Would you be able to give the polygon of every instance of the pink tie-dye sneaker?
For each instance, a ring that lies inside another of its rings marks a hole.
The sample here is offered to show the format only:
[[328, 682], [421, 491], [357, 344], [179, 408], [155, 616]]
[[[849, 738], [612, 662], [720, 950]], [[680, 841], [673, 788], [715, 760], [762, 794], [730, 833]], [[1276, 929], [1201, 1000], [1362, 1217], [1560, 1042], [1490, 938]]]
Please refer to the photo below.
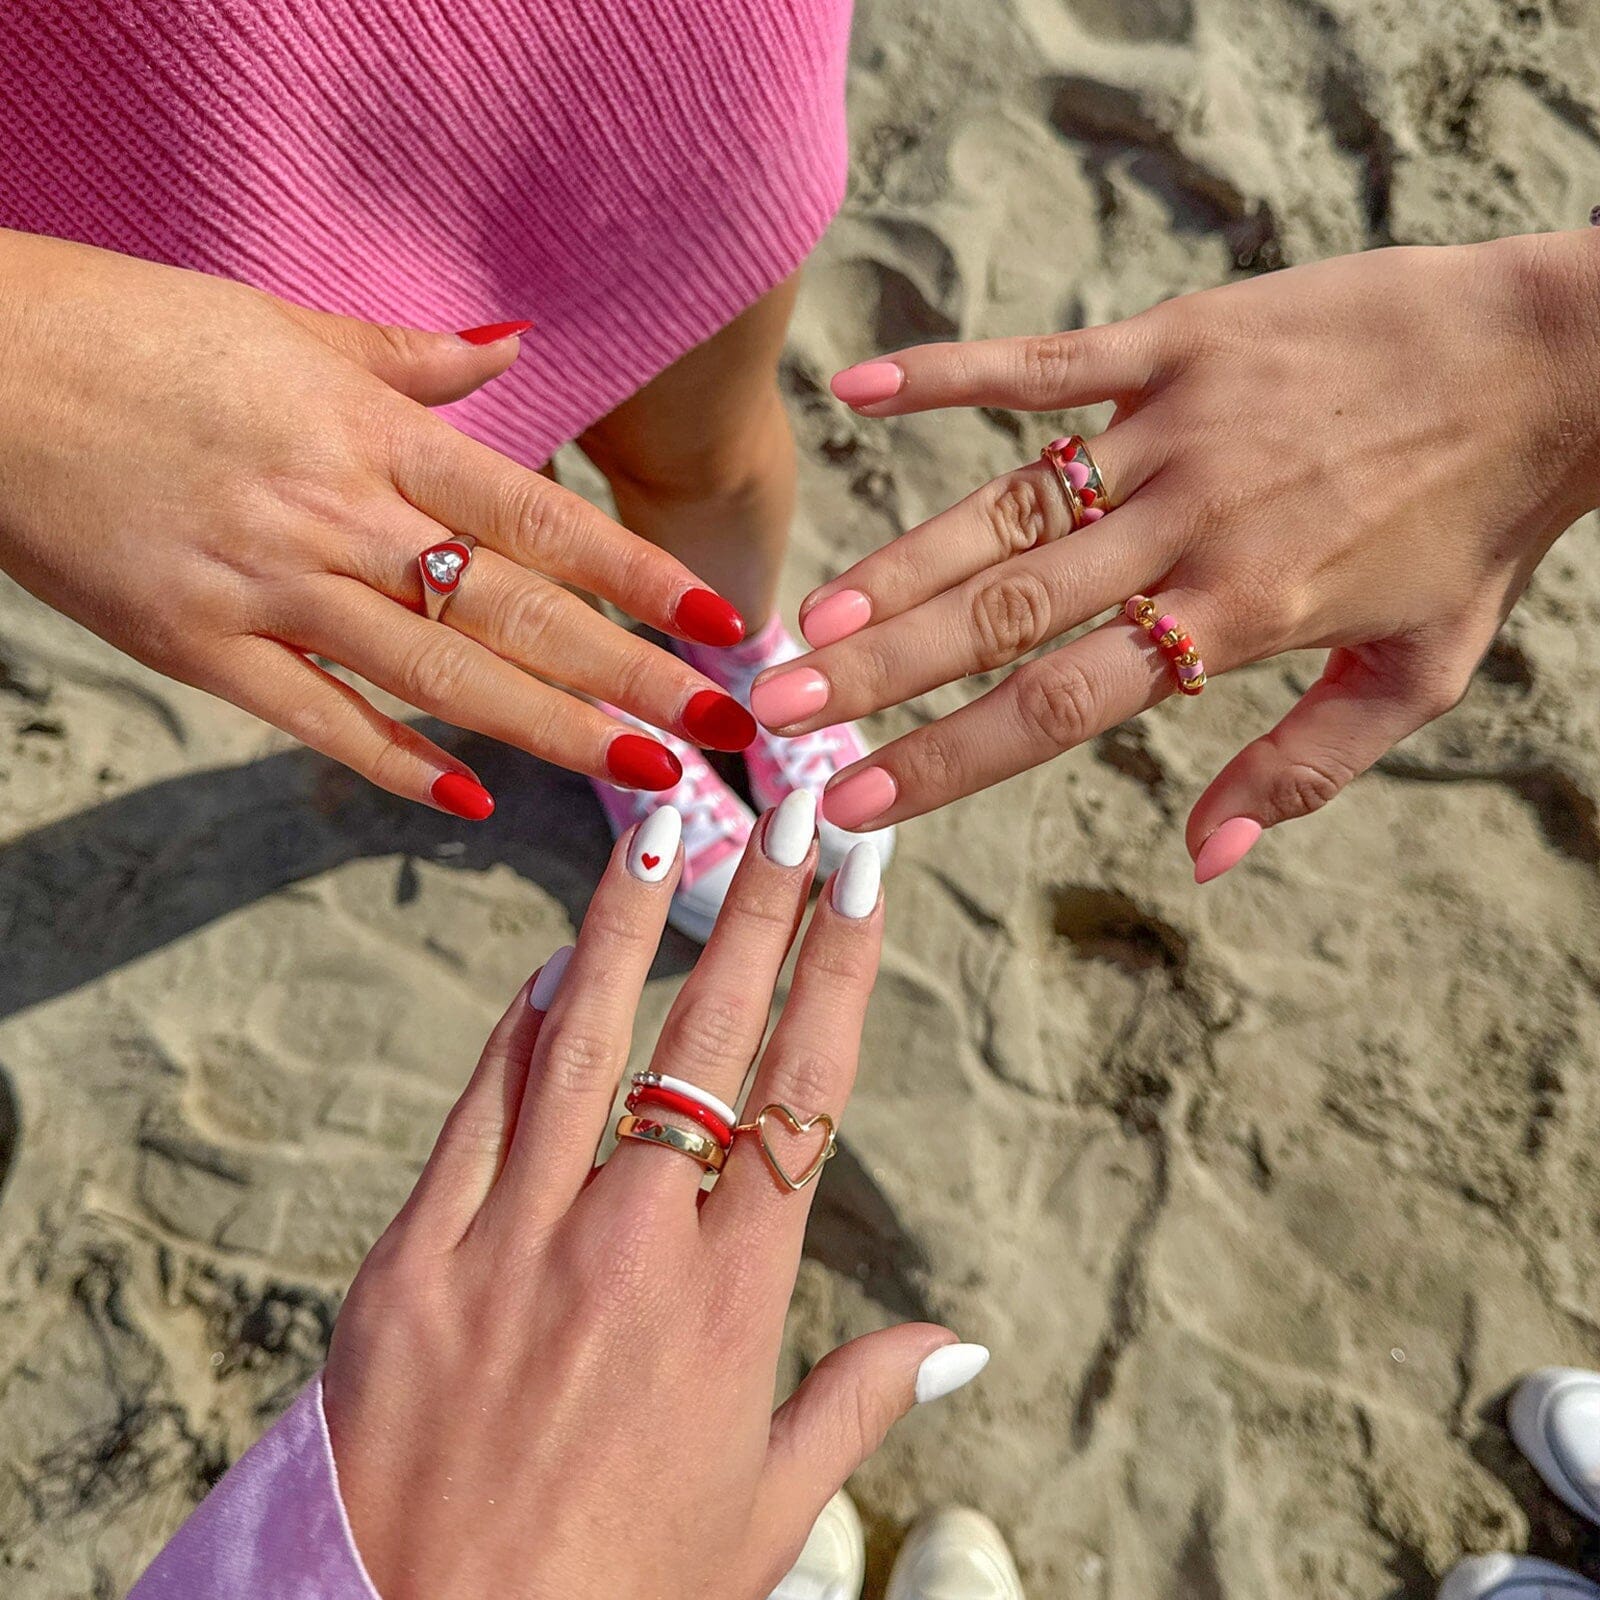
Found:
[[703, 944], [709, 936], [756, 821], [752, 812], [709, 765], [702, 751], [670, 733], [651, 727], [617, 708], [603, 707], [615, 719], [643, 729], [668, 747], [682, 764], [683, 778], [670, 790], [648, 792], [618, 787], [600, 780], [591, 780], [616, 837], [663, 805], [671, 804], [681, 812], [684, 869], [667, 920], [676, 930]]
[[[756, 739], [744, 752], [753, 800], [763, 812], [797, 789], [809, 790], [820, 802], [823, 789], [836, 773], [867, 756], [869, 749], [854, 723], [842, 723], [793, 738], [782, 738], [760, 727]], [[776, 615], [758, 634], [736, 646], [720, 649], [687, 644], [677, 646], [683, 658], [748, 708], [751, 687], [755, 677], [768, 668], [797, 658], [806, 652]], [[824, 820], [818, 809], [819, 871], [823, 876], [837, 870], [854, 844], [868, 839], [877, 849], [883, 866], [887, 866], [896, 843], [893, 826], [865, 834], [851, 833]]]

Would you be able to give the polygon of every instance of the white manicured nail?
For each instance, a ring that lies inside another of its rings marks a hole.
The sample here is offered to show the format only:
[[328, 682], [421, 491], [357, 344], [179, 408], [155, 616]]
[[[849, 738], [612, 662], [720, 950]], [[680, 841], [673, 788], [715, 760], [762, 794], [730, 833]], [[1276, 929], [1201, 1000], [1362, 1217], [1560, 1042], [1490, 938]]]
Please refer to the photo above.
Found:
[[556, 950], [546, 961], [536, 976], [528, 997], [528, 1005], [533, 1009], [541, 1012], [548, 1011], [559, 988], [563, 976], [574, 952], [573, 945], [566, 945]]
[[783, 868], [798, 867], [806, 857], [815, 833], [816, 799], [809, 791], [795, 790], [786, 796], [768, 818], [763, 832], [762, 847], [767, 858]]
[[659, 883], [670, 871], [678, 852], [681, 837], [682, 819], [677, 809], [670, 805], [662, 805], [638, 826], [628, 852], [627, 865], [629, 872], [636, 878], [647, 883]]
[[831, 898], [834, 909], [844, 916], [859, 919], [869, 916], [877, 904], [881, 869], [880, 859], [876, 846], [872, 842], [863, 841], [853, 846], [834, 878]]
[[926, 1358], [919, 1367], [915, 1383], [915, 1397], [918, 1404], [924, 1404], [948, 1395], [973, 1380], [986, 1366], [990, 1359], [990, 1351], [980, 1344], [958, 1343], [937, 1349]]

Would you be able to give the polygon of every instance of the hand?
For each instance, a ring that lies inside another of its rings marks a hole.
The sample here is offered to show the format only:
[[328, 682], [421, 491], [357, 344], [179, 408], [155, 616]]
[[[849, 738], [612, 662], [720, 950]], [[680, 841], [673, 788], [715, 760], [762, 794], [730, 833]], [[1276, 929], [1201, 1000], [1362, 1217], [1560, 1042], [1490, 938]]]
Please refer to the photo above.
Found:
[[[334, 660], [414, 706], [579, 771], [653, 789], [677, 782], [676, 762], [663, 747], [530, 673], [611, 702], [700, 743], [736, 748], [754, 733], [747, 716], [708, 679], [604, 618], [560, 584], [574, 584], [677, 636], [726, 645], [743, 634], [737, 614], [681, 566], [540, 475], [520, 468], [424, 409], [463, 396], [507, 369], [520, 348], [515, 336], [478, 344], [457, 335], [384, 327], [308, 311], [230, 282], [48, 239], [0, 231], [0, 566], [40, 597], [153, 668], [231, 700], [398, 794], [481, 816], [493, 805], [460, 763], [323, 669], [311, 656]], [[469, 571], [440, 622], [422, 617], [418, 558], [423, 549], [462, 532], [481, 541]]]
[[[756, 715], [782, 734], [859, 717], [963, 676], [1004, 666], [1138, 592], [1153, 597], [1193, 634], [1212, 684], [1229, 669], [1299, 647], [1331, 649], [1322, 678], [1275, 729], [1242, 750], [1197, 802], [1187, 832], [1201, 882], [1236, 862], [1264, 827], [1317, 810], [1396, 742], [1456, 703], [1499, 626], [1560, 531], [1600, 501], [1600, 237], [1584, 232], [1457, 248], [1389, 249], [1284, 272], [1174, 300], [1123, 323], [1048, 337], [917, 348], [840, 374], [835, 391], [874, 418], [960, 404], [1047, 410], [1114, 400], [1115, 420], [1091, 448], [1118, 508], [1071, 537], [1068, 509], [1050, 468], [1039, 461], [1002, 477], [863, 561], [807, 599], [801, 622], [817, 653], [757, 680]], [[1168, 697], [1174, 670], [1120, 610], [1103, 627], [1015, 671], [983, 698], [890, 744], [831, 783], [824, 814], [846, 828], [879, 827], [937, 807], [1040, 763]]]
[[[620, 840], [575, 947], [549, 962], [499, 1023], [410, 1200], [357, 1275], [334, 1332], [324, 1396], [341, 1484], [357, 1545], [385, 1600], [613, 1595], [669, 1600], [763, 1600], [795, 1558], [820, 1508], [909, 1406], [972, 1376], [984, 1356], [935, 1326], [905, 1325], [856, 1339], [820, 1362], [776, 1415], [770, 1408], [785, 1318], [811, 1198], [776, 1181], [754, 1136], [740, 1133], [709, 1197], [693, 1160], [657, 1146], [621, 1141], [599, 1170], [591, 1170], [628, 1054], [633, 1018], [682, 864], [669, 807]], [[652, 1065], [731, 1102], [761, 1045], [775, 983], [802, 916], [816, 857], [809, 802], [797, 795], [758, 827], [708, 947], [673, 1005]], [[871, 845], [841, 868], [810, 923], [783, 1014], [757, 1067], [746, 1116], [772, 1101], [838, 1119], [849, 1095], [883, 928]], [[777, 1131], [780, 1158], [797, 1170], [821, 1150], [822, 1129], [801, 1138]], [[696, 1122], [651, 1110], [691, 1132]]]

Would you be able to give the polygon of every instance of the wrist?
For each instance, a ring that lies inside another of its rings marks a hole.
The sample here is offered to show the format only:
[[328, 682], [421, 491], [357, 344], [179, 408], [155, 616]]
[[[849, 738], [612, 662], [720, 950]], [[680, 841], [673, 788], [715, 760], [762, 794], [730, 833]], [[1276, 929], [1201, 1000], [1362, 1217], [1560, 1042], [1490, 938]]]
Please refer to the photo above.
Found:
[[1542, 435], [1535, 463], [1564, 528], [1584, 513], [1600, 508], [1600, 228], [1510, 238], [1471, 248], [1480, 251], [1527, 355], [1526, 381], [1507, 391], [1507, 404], [1525, 404]]

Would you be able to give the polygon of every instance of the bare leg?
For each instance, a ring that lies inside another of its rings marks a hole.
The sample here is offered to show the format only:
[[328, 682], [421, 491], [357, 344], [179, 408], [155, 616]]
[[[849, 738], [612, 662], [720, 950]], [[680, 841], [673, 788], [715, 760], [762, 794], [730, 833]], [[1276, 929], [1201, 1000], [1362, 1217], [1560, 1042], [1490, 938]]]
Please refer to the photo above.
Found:
[[716, 335], [686, 355], [581, 437], [578, 444], [610, 482], [622, 523], [680, 559], [742, 612], [751, 634], [758, 632], [772, 613], [795, 502], [795, 450], [777, 383], [777, 365], [795, 298], [796, 278], [789, 278]]

